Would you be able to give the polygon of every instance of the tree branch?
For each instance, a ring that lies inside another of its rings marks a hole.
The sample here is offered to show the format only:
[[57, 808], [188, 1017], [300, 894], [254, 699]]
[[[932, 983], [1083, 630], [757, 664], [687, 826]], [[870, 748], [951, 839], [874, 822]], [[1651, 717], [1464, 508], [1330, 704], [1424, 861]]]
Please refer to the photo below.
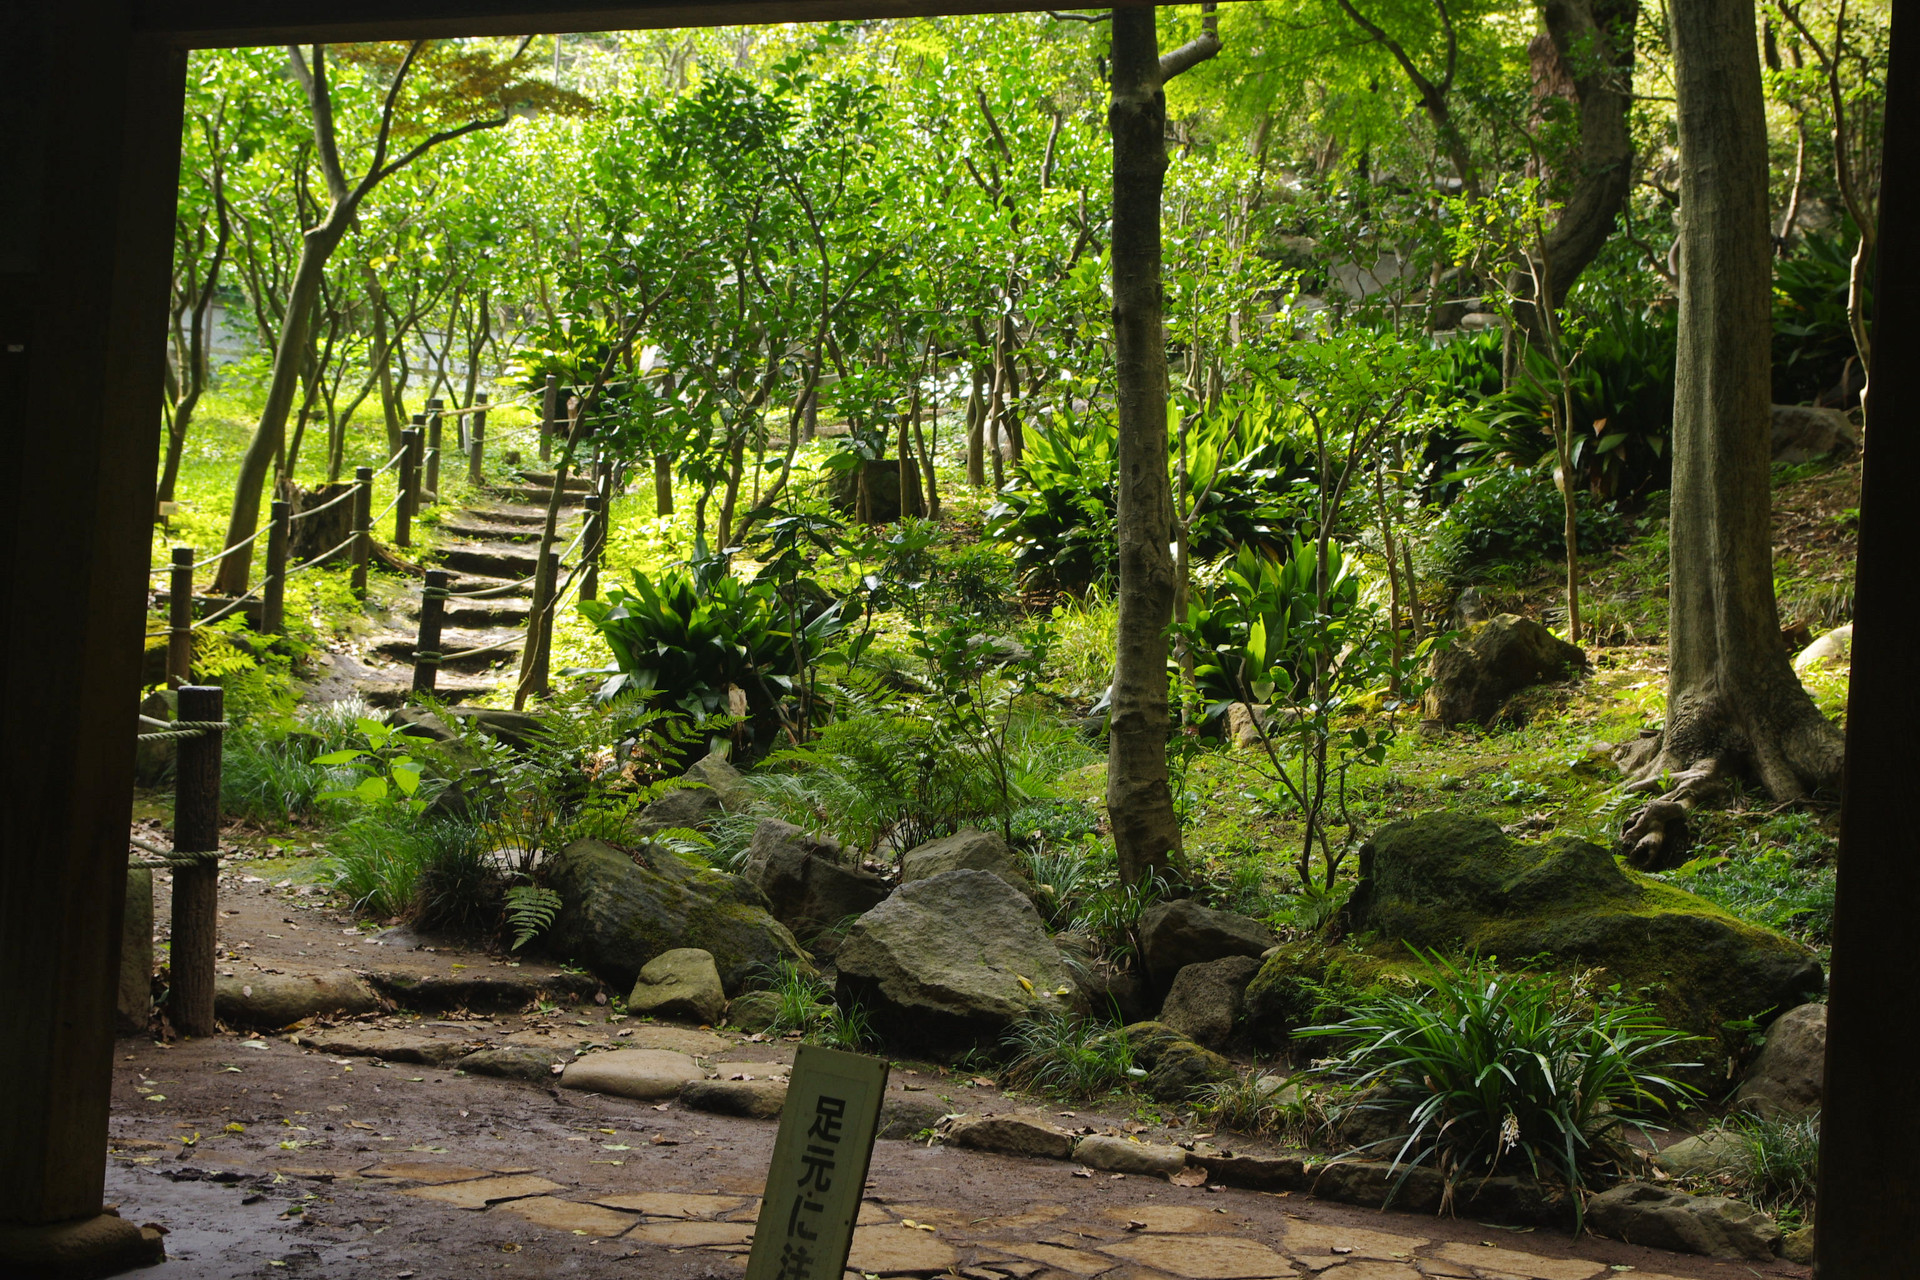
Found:
[[297, 45], [288, 46], [290, 70], [308, 97], [314, 126], [317, 154], [333, 205], [338, 206], [350, 198], [339, 158], [330, 92], [326, 74], [323, 45], [314, 44], [312, 64], [310, 68]]
[[1217, 4], [1209, 0], [1202, 7], [1202, 32], [1191, 41], [1161, 56], [1159, 60], [1160, 79], [1163, 84], [1204, 61], [1217, 55], [1223, 47], [1218, 32]]

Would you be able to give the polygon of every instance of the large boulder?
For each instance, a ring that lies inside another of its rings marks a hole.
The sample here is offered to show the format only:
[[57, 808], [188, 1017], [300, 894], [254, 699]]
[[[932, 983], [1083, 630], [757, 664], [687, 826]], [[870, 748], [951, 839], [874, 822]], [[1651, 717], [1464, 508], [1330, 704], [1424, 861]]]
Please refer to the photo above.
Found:
[[1466, 722], [1485, 724], [1492, 723], [1509, 697], [1523, 688], [1545, 682], [1565, 679], [1586, 665], [1584, 651], [1560, 639], [1538, 621], [1504, 613], [1472, 627], [1452, 645], [1435, 653], [1429, 664], [1430, 683], [1424, 702], [1424, 717], [1448, 726]]
[[727, 1001], [714, 957], [707, 951], [695, 948], [679, 948], [662, 953], [643, 967], [627, 1001], [629, 1013], [706, 1024], [717, 1023], [726, 1010]]
[[967, 869], [986, 872], [997, 876], [1030, 898], [1035, 892], [1035, 887], [1001, 835], [975, 830], [963, 830], [957, 834], [918, 845], [902, 855], [900, 880], [903, 885], [954, 870]]
[[1205, 1047], [1217, 1049], [1231, 1039], [1243, 1012], [1245, 990], [1262, 965], [1255, 957], [1239, 955], [1183, 967], [1174, 979], [1158, 1019]]
[[1850, 456], [1858, 447], [1857, 432], [1846, 414], [1836, 409], [1804, 405], [1772, 405], [1771, 410], [1771, 457], [1773, 462], [1793, 464], [1832, 454]]
[[1737, 1091], [1737, 1103], [1769, 1119], [1800, 1115], [1822, 1108], [1827, 1026], [1827, 1005], [1810, 1002], [1781, 1014], [1768, 1030], [1764, 1046]]
[[1279, 941], [1264, 923], [1230, 912], [1209, 908], [1191, 899], [1178, 899], [1149, 907], [1140, 917], [1143, 956], [1148, 972], [1157, 984], [1170, 983], [1182, 968], [1231, 956], [1259, 957]]
[[840, 845], [832, 839], [810, 835], [794, 825], [775, 819], [761, 821], [748, 848], [743, 876], [767, 896], [775, 916], [801, 938], [810, 940], [845, 919], [871, 910], [887, 897], [890, 889], [882, 878], [857, 867], [847, 865]]
[[[1811, 950], [1776, 933], [1739, 920], [1711, 903], [1620, 865], [1606, 849], [1575, 838], [1528, 846], [1510, 839], [1489, 819], [1437, 813], [1388, 825], [1360, 850], [1360, 879], [1339, 921], [1353, 942], [1339, 947], [1327, 940], [1284, 947], [1267, 961], [1247, 992], [1249, 1018], [1260, 1021], [1325, 1014], [1305, 1009], [1302, 997], [1340, 985], [1355, 990], [1408, 975], [1408, 948], [1467, 952], [1522, 963], [1541, 961], [1565, 968], [1602, 967], [1625, 990], [1649, 999], [1674, 1027], [1719, 1041], [1727, 1024], [1799, 1004], [1823, 986], [1823, 973]], [[1269, 1041], [1298, 1023], [1265, 1027]], [[1734, 1046], [1720, 1042], [1720, 1057]]]
[[1770, 1217], [1746, 1204], [1721, 1196], [1694, 1196], [1678, 1190], [1641, 1183], [1625, 1183], [1593, 1197], [1586, 1207], [1585, 1224], [1596, 1233], [1644, 1246], [1716, 1257], [1768, 1262], [1779, 1250], [1782, 1232]]
[[904, 885], [855, 923], [835, 956], [841, 993], [866, 1004], [876, 1028], [892, 1043], [944, 1049], [993, 1041], [1018, 1019], [1038, 1009], [1077, 1001], [1072, 975], [1030, 901], [998, 875], [962, 868]]
[[806, 963], [807, 956], [791, 933], [772, 916], [764, 896], [746, 880], [710, 868], [658, 845], [646, 845], [633, 852], [590, 838], [571, 843], [546, 864], [546, 881], [561, 897], [562, 905], [541, 943], [544, 947], [586, 966], [610, 984], [625, 990], [634, 984], [648, 961], [677, 948], [698, 948], [712, 954], [726, 992], [738, 993], [757, 972], [788, 958]]
[[1794, 670], [1803, 674], [1813, 669], [1846, 667], [1850, 662], [1853, 625], [1848, 623], [1829, 630], [1805, 646], [1793, 659]]

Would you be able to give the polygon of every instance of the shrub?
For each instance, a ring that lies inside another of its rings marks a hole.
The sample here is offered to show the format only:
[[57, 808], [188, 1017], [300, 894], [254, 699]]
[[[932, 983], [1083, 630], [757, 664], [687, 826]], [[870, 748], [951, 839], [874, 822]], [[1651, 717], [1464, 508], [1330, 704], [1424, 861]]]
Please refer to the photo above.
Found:
[[1019, 1086], [1074, 1101], [1089, 1101], [1126, 1086], [1135, 1070], [1132, 1047], [1120, 1029], [1063, 1009], [1042, 1009], [1017, 1023], [1003, 1040], [1003, 1047], [1013, 1055], [1006, 1074]]
[[1423, 993], [1411, 996], [1388, 993], [1371, 998], [1340, 1023], [1300, 1029], [1298, 1036], [1339, 1037], [1352, 1043], [1329, 1066], [1334, 1075], [1406, 1103], [1405, 1131], [1374, 1146], [1394, 1146], [1394, 1166], [1434, 1165], [1453, 1188], [1466, 1179], [1507, 1172], [1517, 1163], [1538, 1180], [1557, 1179], [1570, 1191], [1578, 1218], [1589, 1177], [1627, 1165], [1626, 1129], [1645, 1127], [1645, 1117], [1698, 1092], [1666, 1074], [1672, 1054], [1688, 1039], [1664, 1025], [1649, 1006], [1598, 1002], [1580, 985], [1537, 974], [1504, 974], [1485, 962], [1458, 966], [1436, 955], [1426, 957]]
[[[1564, 516], [1561, 498], [1549, 476], [1533, 471], [1502, 469], [1486, 474], [1463, 489], [1435, 524], [1429, 550], [1438, 568], [1450, 579], [1461, 583], [1497, 561], [1531, 561], [1564, 554]], [[1614, 510], [1588, 500], [1579, 504], [1576, 528], [1582, 555], [1625, 539], [1629, 526]]]
[[[463, 860], [474, 850], [479, 833], [471, 822], [447, 817], [422, 817], [403, 810], [391, 809], [366, 814], [333, 831], [326, 866], [334, 886], [346, 894], [358, 909], [381, 919], [414, 915], [424, 887], [435, 888], [430, 868], [446, 867]], [[440, 899], [445, 883], [436, 890], [436, 910], [462, 917]]]
[[1818, 1111], [1806, 1115], [1776, 1118], [1742, 1115], [1732, 1118], [1729, 1127], [1739, 1136], [1744, 1156], [1741, 1168], [1734, 1176], [1741, 1198], [1779, 1218], [1791, 1220], [1812, 1210], [1817, 1185], [1820, 1127]]
[[776, 1014], [768, 1034], [800, 1032], [807, 1041], [834, 1048], [857, 1050], [876, 1042], [868, 1013], [858, 1001], [838, 1002], [830, 985], [791, 959], [783, 959], [764, 972], [765, 988], [777, 996]]

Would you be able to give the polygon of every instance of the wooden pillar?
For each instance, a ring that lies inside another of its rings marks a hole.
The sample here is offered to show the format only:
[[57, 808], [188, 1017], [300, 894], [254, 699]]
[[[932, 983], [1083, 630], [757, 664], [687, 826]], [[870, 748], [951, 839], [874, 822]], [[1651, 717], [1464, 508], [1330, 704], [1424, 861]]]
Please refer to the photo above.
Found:
[[284, 591], [290, 540], [291, 503], [276, 498], [271, 504], [268, 533], [266, 577], [262, 585], [261, 633], [271, 635], [284, 635]]
[[[160, 1239], [102, 1210], [134, 756], [158, 439], [186, 55], [132, 29], [133, 5], [105, 0], [9, 6], [0, 102], [0, 429], [9, 462], [0, 472], [0, 544], [0, 776], [7, 778], [9, 803], [0, 807], [0, 1215], [0, 1275], [31, 1273], [56, 1251], [101, 1273], [163, 1258]], [[44, 610], [62, 601], [58, 625], [48, 625]]]
[[176, 547], [171, 550], [169, 620], [170, 628], [167, 665], [168, 685], [177, 687], [190, 681], [193, 650], [192, 632], [193, 612], [193, 548]]
[[445, 400], [435, 398], [427, 401], [425, 452], [425, 476], [423, 486], [423, 496], [428, 503], [437, 504], [440, 474]]
[[431, 696], [434, 692], [441, 656], [441, 637], [446, 601], [453, 575], [446, 570], [426, 570], [416, 644], [413, 657], [412, 694]]
[[[416, 425], [403, 429], [403, 454], [399, 469], [399, 499], [395, 507], [395, 526], [394, 545], [406, 549], [412, 546], [411, 525], [417, 499], [421, 445], [421, 426]], [[420, 420], [416, 414], [415, 423]]]
[[468, 482], [476, 487], [484, 484], [484, 452], [488, 397], [484, 392], [475, 396], [474, 410], [470, 415], [468, 430]]
[[351, 589], [358, 600], [365, 602], [368, 580], [368, 567], [371, 556], [372, 540], [371, 530], [373, 469], [365, 466], [356, 467], [353, 527], [356, 536], [352, 549]]
[[605, 540], [605, 509], [607, 500], [602, 493], [589, 494], [583, 499], [586, 527], [582, 543], [583, 568], [579, 598], [583, 600], [597, 599], [597, 583], [600, 557]]
[[1920, 1058], [1920, 967], [1912, 944], [1914, 903], [1920, 902], [1920, 807], [1915, 807], [1913, 766], [1906, 747], [1920, 718], [1920, 686], [1911, 673], [1911, 639], [1920, 619], [1914, 567], [1920, 559], [1920, 508], [1911, 499], [1912, 478], [1920, 467], [1920, 440], [1911, 427], [1912, 404], [1920, 392], [1920, 274], [1920, 135], [1896, 124], [1920, 111], [1920, 28], [1911, 5], [1893, 5], [1882, 186], [1863, 482], [1855, 576], [1856, 600], [1828, 1023], [1816, 1238], [1816, 1273], [1824, 1280], [1864, 1280], [1917, 1274], [1912, 1227], [1920, 1218], [1920, 1109], [1910, 1097], [1913, 1063]]
[[[170, 947], [169, 1017], [176, 1030], [190, 1036], [208, 1036], [214, 1032], [214, 985], [217, 908], [217, 862], [209, 858], [173, 867], [172, 924]], [[216, 853], [219, 847], [222, 732], [213, 730], [177, 742], [173, 848], [176, 853]], [[223, 690], [216, 686], [184, 686], [178, 690], [178, 721], [219, 722], [223, 716]]]
[[539, 457], [542, 462], [551, 461], [551, 442], [558, 415], [558, 390], [557, 375], [549, 374], [546, 379], [542, 403], [542, 418], [539, 435]]

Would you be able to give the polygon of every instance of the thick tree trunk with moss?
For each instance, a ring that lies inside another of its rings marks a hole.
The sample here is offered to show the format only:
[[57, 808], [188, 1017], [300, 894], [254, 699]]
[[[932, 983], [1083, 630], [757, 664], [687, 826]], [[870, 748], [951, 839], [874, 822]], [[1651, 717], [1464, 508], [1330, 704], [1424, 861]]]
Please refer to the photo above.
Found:
[[1779, 800], [1797, 800], [1838, 787], [1842, 753], [1842, 735], [1816, 708], [1794, 674], [1779, 626], [1773, 584], [1770, 508], [1770, 240], [1766, 135], [1752, 0], [1677, 0], [1671, 11], [1681, 162], [1681, 252], [1672, 485], [1669, 684], [1665, 731], [1623, 752], [1623, 762], [1643, 789], [1668, 791], [1632, 824], [1627, 839], [1635, 860], [1656, 865], [1676, 858], [1688, 804], [1712, 799], [1725, 778], [1745, 774]]

